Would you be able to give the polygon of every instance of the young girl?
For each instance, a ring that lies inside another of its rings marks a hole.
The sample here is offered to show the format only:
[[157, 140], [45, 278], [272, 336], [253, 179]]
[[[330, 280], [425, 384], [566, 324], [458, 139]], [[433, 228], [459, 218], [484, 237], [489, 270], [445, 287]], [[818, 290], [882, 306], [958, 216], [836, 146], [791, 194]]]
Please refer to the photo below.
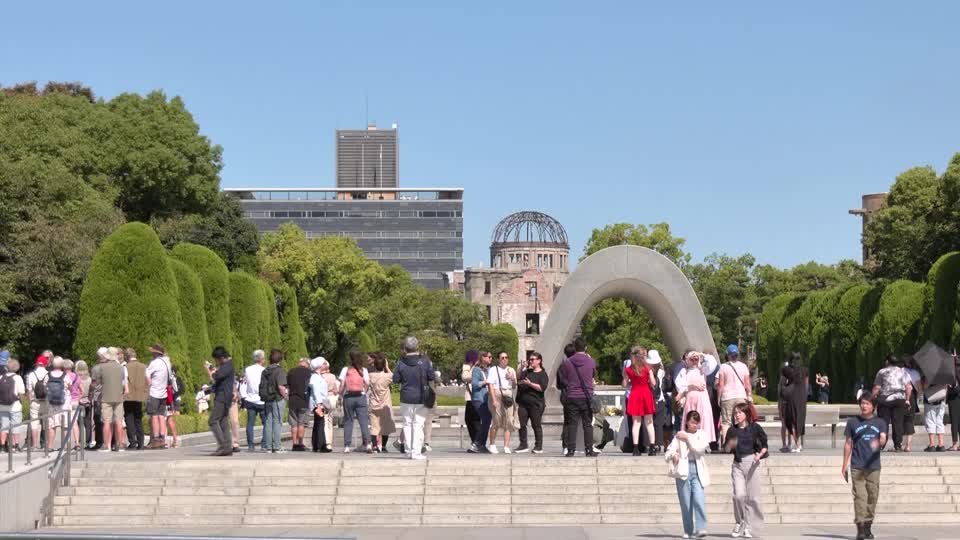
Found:
[[760, 470], [761, 460], [767, 457], [768, 453], [767, 437], [762, 427], [753, 422], [748, 404], [740, 403], [735, 407], [734, 418], [735, 425], [729, 429], [725, 450], [734, 454], [732, 466], [733, 492], [733, 504], [736, 524], [732, 534], [734, 538], [753, 538], [752, 533], [762, 525], [763, 515], [760, 503]]
[[649, 451], [647, 455], [652, 456], [656, 454], [653, 419], [656, 409], [651, 389], [656, 383], [654, 372], [647, 364], [647, 349], [640, 347], [631, 357], [631, 364], [623, 370], [623, 387], [630, 385], [630, 393], [627, 403], [626, 412], [632, 419], [632, 428], [633, 456], [640, 456], [640, 433], [641, 423], [646, 431]]
[[690, 411], [686, 414], [685, 429], [676, 434], [665, 452], [665, 459], [670, 465], [669, 476], [675, 478], [680, 505], [684, 531], [683, 538], [706, 537], [707, 518], [705, 508], [704, 488], [710, 484], [709, 472], [703, 457], [709, 445], [706, 435], [700, 429], [701, 415], [696, 411]]

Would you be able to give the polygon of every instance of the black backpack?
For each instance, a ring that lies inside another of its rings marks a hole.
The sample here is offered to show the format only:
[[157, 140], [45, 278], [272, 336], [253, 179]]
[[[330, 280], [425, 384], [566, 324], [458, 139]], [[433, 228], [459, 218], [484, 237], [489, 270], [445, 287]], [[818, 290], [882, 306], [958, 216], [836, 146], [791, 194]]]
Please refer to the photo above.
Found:
[[65, 374], [63, 371], [59, 377], [53, 377], [52, 375], [48, 374], [46, 385], [46, 390], [47, 402], [51, 405], [63, 405], [66, 399]]
[[276, 384], [274, 374], [278, 368], [272, 366], [265, 369], [262, 373], [258, 391], [261, 401], [279, 401], [279, 395]]
[[45, 378], [41, 379], [37, 374], [35, 369], [34, 374], [36, 381], [33, 391], [33, 396], [34, 400], [39, 401], [46, 400], [47, 396], [47, 391], [45, 382]]
[[4, 405], [7, 406], [12, 405], [17, 402], [15, 375], [7, 373], [0, 377], [0, 405]]

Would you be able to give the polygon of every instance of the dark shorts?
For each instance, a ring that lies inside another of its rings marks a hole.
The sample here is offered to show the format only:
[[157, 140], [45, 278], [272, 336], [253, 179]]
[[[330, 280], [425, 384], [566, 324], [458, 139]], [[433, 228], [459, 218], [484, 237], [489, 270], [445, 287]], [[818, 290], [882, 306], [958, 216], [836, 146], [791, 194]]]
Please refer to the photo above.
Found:
[[167, 408], [166, 402], [166, 398], [158, 398], [148, 397], [147, 406], [147, 412], [148, 416], [165, 416]]

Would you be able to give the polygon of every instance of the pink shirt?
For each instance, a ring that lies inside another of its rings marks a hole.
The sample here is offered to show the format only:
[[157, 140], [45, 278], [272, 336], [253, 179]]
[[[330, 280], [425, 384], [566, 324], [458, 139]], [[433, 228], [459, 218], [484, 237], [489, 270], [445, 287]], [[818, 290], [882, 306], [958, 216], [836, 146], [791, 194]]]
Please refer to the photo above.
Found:
[[724, 401], [734, 399], [746, 399], [745, 383], [749, 380], [750, 373], [746, 365], [741, 362], [726, 362], [721, 367], [718, 374], [718, 380], [722, 381], [722, 390], [718, 397], [719, 401]]

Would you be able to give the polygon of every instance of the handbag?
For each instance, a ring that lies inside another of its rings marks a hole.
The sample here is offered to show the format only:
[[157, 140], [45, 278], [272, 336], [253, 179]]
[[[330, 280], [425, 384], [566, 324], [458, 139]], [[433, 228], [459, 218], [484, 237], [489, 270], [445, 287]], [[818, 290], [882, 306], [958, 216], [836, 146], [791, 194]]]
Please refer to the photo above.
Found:
[[589, 392], [575, 364], [573, 367], [585, 396], [589, 401], [591, 410], [593, 414], [599, 414], [602, 409], [602, 405], [597, 397]]
[[949, 387], [941, 385], [928, 387], [924, 392], [924, 397], [928, 404], [938, 404], [948, 399], [949, 391]]
[[433, 388], [428, 383], [424, 385], [423, 378], [423, 369], [422, 360], [418, 360], [418, 374], [422, 392], [423, 404], [426, 408], [435, 408], [437, 396]]
[[[748, 412], [750, 416], [749, 421], [753, 423], [757, 422], [759, 418], [757, 411], [752, 400], [752, 396], [746, 401], [748, 408]], [[731, 366], [730, 368], [734, 373], [744, 389], [745, 393], [746, 391], [745, 384], [743, 380], [739, 375], [734, 367]]]
[[514, 405], [514, 401], [513, 397], [505, 393], [502, 388], [502, 380], [500, 376], [499, 367], [495, 366], [494, 365], [494, 369], [496, 369], [499, 386], [501, 393], [500, 397], [502, 405], [506, 408], [510, 408]]

